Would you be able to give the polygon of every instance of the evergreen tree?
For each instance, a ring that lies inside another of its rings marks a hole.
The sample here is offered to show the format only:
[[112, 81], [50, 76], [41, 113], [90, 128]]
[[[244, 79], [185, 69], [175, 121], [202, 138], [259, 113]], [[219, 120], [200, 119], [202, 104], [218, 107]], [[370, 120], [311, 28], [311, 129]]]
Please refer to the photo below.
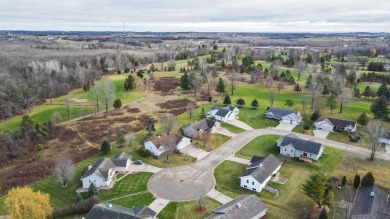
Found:
[[327, 181], [325, 175], [321, 173], [316, 173], [318, 174], [311, 175], [307, 181], [302, 185], [302, 189], [303, 189], [305, 195], [312, 199], [321, 208], [323, 204], [329, 204], [329, 197], [326, 192], [327, 188]]
[[133, 76], [131, 75], [130, 74], [126, 80], [125, 79], [124, 88], [126, 91], [130, 91], [128, 90], [132, 91], [135, 87], [135, 80]]
[[360, 94], [363, 96], [365, 96], [365, 98], [366, 100], [368, 96], [369, 98], [372, 94], [372, 91], [370, 87], [368, 86], [366, 86], [364, 91], [362, 91], [364, 92]]
[[363, 126], [367, 125], [368, 121], [368, 117], [366, 113], [364, 113], [360, 115], [357, 120], [357, 123]]
[[361, 186], [365, 187], [369, 186], [374, 185], [375, 179], [372, 173], [373, 172], [369, 172], [367, 173], [366, 173], [363, 177], [361, 181]]
[[204, 108], [202, 106], [201, 115], [200, 117], [203, 119], [207, 117], [206, 116]]
[[311, 120], [314, 121], [315, 121], [320, 118], [321, 115], [320, 115], [319, 111], [315, 110], [317, 111], [314, 111], [311, 117]]
[[226, 90], [225, 84], [224, 83], [222, 79], [223, 78], [219, 78], [218, 82], [216, 86], [216, 91], [220, 93], [221, 94], [225, 92]]
[[212, 101], [212, 97], [210, 96], [209, 95], [208, 99], [209, 105]]
[[245, 100], [241, 98], [240, 97], [237, 101], [237, 105], [238, 104], [240, 108], [244, 105], [245, 105]]
[[251, 106], [253, 109], [257, 109], [259, 106], [259, 104], [257, 100], [255, 99], [254, 99], [251, 104]]
[[180, 85], [182, 89], [186, 90], [190, 89], [189, 77], [186, 71], [183, 76], [180, 79]]
[[386, 95], [388, 91], [387, 85], [384, 83], [383, 82], [379, 88], [378, 87], [377, 94], [379, 96]]
[[354, 98], [360, 98], [361, 96], [359, 88], [357, 88], [357, 87], [353, 89], [353, 94], [352, 94]]
[[152, 132], [156, 131], [154, 127], [154, 124], [152, 120], [150, 118], [146, 127], [147, 132], [148, 130], [148, 135], [151, 135], [152, 133]]
[[104, 154], [108, 154], [111, 150], [111, 146], [108, 140], [105, 139], [102, 143], [101, 146], [101, 150]]
[[333, 95], [329, 98], [328, 99], [326, 105], [331, 111], [331, 115], [333, 111], [333, 110], [337, 108], [337, 101], [334, 97]]
[[347, 176], [343, 176], [343, 178], [341, 184], [344, 188], [347, 180], [346, 177]]
[[126, 140], [124, 135], [120, 130], [118, 133], [117, 131], [116, 138], [116, 142], [118, 146], [118, 147], [122, 147], [126, 142]]
[[78, 203], [82, 201], [83, 201], [83, 199], [80, 193], [78, 191], [75, 203], [77, 204]]
[[287, 99], [285, 103], [286, 107], [287, 105], [289, 110], [290, 108], [291, 107], [296, 104], [290, 99]]
[[295, 85], [293, 89], [294, 91], [298, 93], [302, 91], [301, 86], [300, 88], [299, 84], [295, 84]]
[[353, 184], [353, 188], [356, 189], [359, 187], [360, 183], [360, 175], [358, 175], [356, 174], [354, 178]]
[[375, 113], [374, 114], [374, 117], [380, 119], [387, 119], [389, 111], [388, 109], [388, 105], [386, 97], [383, 95], [382, 95], [372, 103], [371, 108], [371, 112]]
[[114, 99], [113, 106], [115, 109], [120, 109], [122, 105], [121, 100], [120, 99], [116, 99], [115, 101]]
[[91, 198], [95, 196], [100, 196], [100, 194], [95, 184], [95, 183], [92, 182], [89, 187], [88, 190], [88, 198]]
[[319, 219], [327, 219], [327, 212], [325, 207], [323, 207], [319, 215]]
[[224, 59], [222, 59], [221, 67], [224, 69], [225, 67], [226, 69], [226, 63]]
[[224, 99], [223, 104], [228, 105], [232, 104], [231, 103], [231, 100], [229, 95], [227, 94], [226, 94]]

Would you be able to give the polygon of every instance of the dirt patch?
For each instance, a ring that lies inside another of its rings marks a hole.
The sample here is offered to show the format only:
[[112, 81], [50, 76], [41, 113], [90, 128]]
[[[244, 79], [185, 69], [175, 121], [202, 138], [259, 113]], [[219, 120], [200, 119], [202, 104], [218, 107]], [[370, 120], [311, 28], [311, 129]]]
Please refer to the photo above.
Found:
[[132, 108], [128, 105], [123, 108], [129, 113], [137, 113], [141, 112], [139, 108]]
[[88, 100], [84, 98], [70, 98], [70, 100], [75, 102], [80, 103], [88, 102]]
[[196, 106], [196, 103], [188, 99], [178, 99], [174, 100], [169, 100], [163, 103], [156, 104], [159, 106], [164, 109], [173, 109], [186, 107], [189, 103], [194, 103]]
[[199, 206], [196, 208], [196, 212], [201, 213], [205, 212], [207, 209], [205, 207]]
[[151, 82], [153, 83], [153, 87], [155, 91], [159, 91], [165, 93], [171, 92], [172, 91], [176, 89], [180, 84], [180, 82], [178, 78], [172, 77], [161, 77]]

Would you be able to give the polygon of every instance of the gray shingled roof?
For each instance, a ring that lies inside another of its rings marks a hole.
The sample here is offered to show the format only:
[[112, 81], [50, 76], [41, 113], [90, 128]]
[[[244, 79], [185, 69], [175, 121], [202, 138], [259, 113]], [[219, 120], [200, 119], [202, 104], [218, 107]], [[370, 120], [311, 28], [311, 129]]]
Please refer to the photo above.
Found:
[[102, 178], [106, 178], [108, 177], [108, 173], [110, 169], [118, 167], [126, 167], [127, 162], [128, 158], [99, 158], [91, 167], [81, 178], [82, 179], [89, 176], [94, 174]]
[[328, 119], [331, 123], [333, 126], [338, 127], [344, 127], [342, 128], [349, 126], [349, 125], [353, 127], [356, 125], [356, 122], [345, 120], [332, 118], [328, 117], [325, 117], [321, 119], [316, 121], [317, 122], [322, 121], [326, 119]]
[[110, 207], [108, 203], [101, 203], [93, 206], [93, 207], [86, 216], [86, 219], [141, 219], [154, 217], [157, 214], [153, 210], [146, 206], [139, 206], [132, 208], [128, 208], [112, 204], [111, 205]]
[[182, 127], [181, 129], [183, 133], [183, 135], [191, 137], [196, 137], [200, 129], [201, 130], [210, 131], [211, 128], [214, 127], [216, 121], [208, 119], [204, 119], [199, 121]]
[[273, 115], [276, 115], [282, 117], [293, 113], [297, 114], [299, 112], [295, 110], [291, 110], [282, 108], [272, 107], [268, 107], [270, 108], [266, 111], [268, 112], [272, 112]]
[[263, 202], [255, 195], [241, 195], [233, 200], [215, 209], [213, 214], [205, 218], [206, 219], [247, 219], [252, 218], [267, 209]]
[[113, 158], [124, 158], [129, 159], [132, 157], [130, 155], [124, 152], [122, 152], [120, 153], [115, 155]]
[[317, 154], [319, 153], [322, 146], [322, 144], [317, 143], [313, 141], [309, 141], [301, 139], [297, 136], [293, 134], [289, 134], [289, 135], [281, 137], [283, 139], [282, 140], [280, 144], [281, 147], [286, 146], [290, 144], [297, 150], [298, 150], [313, 154]]
[[224, 117], [234, 110], [236, 107], [232, 105], [229, 106], [223, 107], [214, 106], [210, 108], [212, 109], [210, 110], [218, 110], [218, 111], [215, 115], [219, 116]]
[[250, 175], [260, 183], [262, 184], [282, 163], [274, 156], [274, 155], [270, 154], [269, 155], [262, 157], [258, 156], [254, 156], [251, 161], [255, 161], [248, 166], [246, 171], [241, 175], [241, 177]]
[[[375, 219], [373, 218], [390, 219], [390, 204], [386, 201], [388, 201], [388, 193], [381, 189], [375, 185], [365, 187], [360, 187], [357, 193], [352, 211], [352, 219]], [[370, 196], [372, 191], [375, 196]]]

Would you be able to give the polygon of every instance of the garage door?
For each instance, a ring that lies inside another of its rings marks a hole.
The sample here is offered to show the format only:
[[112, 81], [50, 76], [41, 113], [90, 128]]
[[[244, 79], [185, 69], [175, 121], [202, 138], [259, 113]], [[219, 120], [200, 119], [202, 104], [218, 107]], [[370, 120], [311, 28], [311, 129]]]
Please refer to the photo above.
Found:
[[321, 129], [327, 131], [332, 131], [333, 128], [332, 127], [327, 125], [323, 125], [322, 127], [321, 125]]
[[290, 124], [291, 122], [291, 120], [283, 119], [282, 122]]

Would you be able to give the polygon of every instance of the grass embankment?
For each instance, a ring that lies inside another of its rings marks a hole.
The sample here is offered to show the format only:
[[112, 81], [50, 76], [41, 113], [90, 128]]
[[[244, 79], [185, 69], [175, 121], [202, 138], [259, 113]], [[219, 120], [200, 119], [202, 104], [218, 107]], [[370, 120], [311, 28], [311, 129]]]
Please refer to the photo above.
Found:
[[244, 129], [238, 127], [228, 123], [221, 123], [221, 125], [219, 125], [223, 128], [224, 128], [233, 133], [238, 134], [245, 131]]
[[157, 218], [162, 219], [179, 219], [183, 218], [190, 219], [202, 219], [210, 215], [214, 209], [221, 205], [221, 204], [213, 199], [207, 197], [206, 202], [203, 207], [207, 209], [203, 212], [199, 212], [195, 209], [198, 207], [198, 201], [178, 202], [170, 202], [157, 216]]

